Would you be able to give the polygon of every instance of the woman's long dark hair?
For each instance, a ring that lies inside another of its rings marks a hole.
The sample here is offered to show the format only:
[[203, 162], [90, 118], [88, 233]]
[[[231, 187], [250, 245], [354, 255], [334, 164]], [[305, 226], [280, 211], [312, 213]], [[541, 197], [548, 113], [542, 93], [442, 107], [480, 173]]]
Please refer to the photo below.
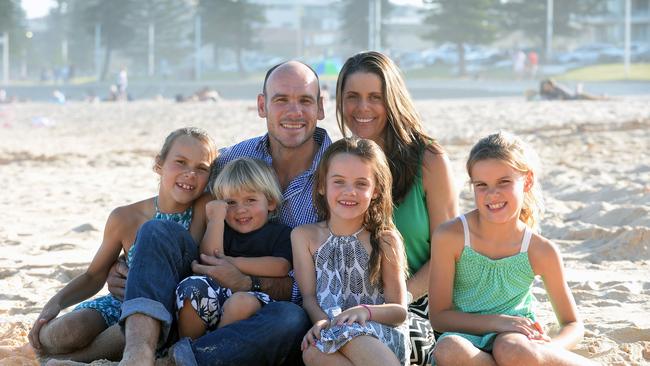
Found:
[[443, 149], [437, 142], [424, 131], [420, 117], [416, 111], [399, 69], [391, 59], [381, 53], [373, 51], [365, 51], [357, 54], [349, 58], [342, 67], [338, 77], [336, 95], [336, 113], [338, 125], [343, 136], [347, 136], [343, 112], [343, 93], [347, 79], [351, 75], [357, 72], [377, 74], [382, 83], [382, 91], [387, 117], [387, 126], [384, 138], [384, 151], [388, 160], [393, 179], [392, 194], [395, 204], [401, 203], [412, 186], [421, 164], [422, 155], [425, 148], [436, 154], [443, 154]]

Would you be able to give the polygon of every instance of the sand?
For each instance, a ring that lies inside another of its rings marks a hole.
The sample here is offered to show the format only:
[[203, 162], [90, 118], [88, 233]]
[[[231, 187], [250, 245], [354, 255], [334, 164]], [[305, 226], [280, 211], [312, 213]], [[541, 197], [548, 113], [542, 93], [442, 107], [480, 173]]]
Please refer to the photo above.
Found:
[[[650, 364], [650, 118], [650, 95], [600, 102], [526, 102], [516, 98], [471, 100], [421, 100], [416, 103], [430, 133], [441, 141], [450, 154], [464, 211], [472, 207], [471, 195], [463, 167], [470, 147], [478, 138], [498, 129], [506, 129], [520, 135], [537, 149], [545, 167], [541, 181], [548, 211], [542, 223], [542, 233], [557, 243], [564, 256], [568, 282], [586, 326], [586, 335], [575, 352], [604, 364], [621, 365]], [[219, 146], [225, 146], [265, 132], [265, 122], [258, 117], [252, 99], [244, 101], [226, 101], [218, 104], [206, 103], [176, 104], [170, 101], [147, 101], [119, 104], [85, 104], [80, 102], [61, 105], [35, 103], [0, 105], [0, 214], [0, 346], [17, 347], [26, 343], [28, 331], [44, 303], [72, 278], [84, 271], [100, 243], [105, 220], [113, 208], [157, 193], [157, 177], [152, 170], [153, 159], [164, 137], [173, 129], [188, 125], [203, 127], [209, 131]], [[541, 283], [536, 283], [535, 294], [540, 301], [538, 313], [545, 327], [552, 330], [555, 319]], [[0, 365], [29, 365], [37, 363], [15, 351], [0, 353]], [[322, 124], [338, 139], [332, 102], [326, 109], [327, 117]]]

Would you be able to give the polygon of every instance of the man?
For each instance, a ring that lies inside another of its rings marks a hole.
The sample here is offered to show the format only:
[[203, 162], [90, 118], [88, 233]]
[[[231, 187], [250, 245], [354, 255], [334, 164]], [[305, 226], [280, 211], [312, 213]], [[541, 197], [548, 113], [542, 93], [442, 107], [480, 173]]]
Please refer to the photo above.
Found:
[[[198, 249], [187, 233], [171, 223], [162, 221], [152, 221], [144, 225], [138, 235], [135, 258], [144, 258], [139, 264], [135, 259], [128, 277], [121, 321], [124, 326], [126, 344], [121, 365], [153, 365], [156, 348], [165, 342], [173, 322], [175, 287], [180, 280], [193, 272], [210, 276], [224, 286], [238, 291], [259, 290], [267, 293], [276, 299], [299, 301], [291, 279], [257, 278], [243, 274], [223, 258], [203, 257], [203, 264], [191, 263], [198, 255]], [[314, 172], [322, 154], [331, 141], [325, 130], [316, 127], [317, 121], [325, 118], [319, 91], [319, 80], [314, 71], [301, 62], [290, 61], [274, 67], [267, 72], [262, 92], [257, 99], [258, 113], [261, 118], [266, 118], [268, 133], [225, 149], [217, 161], [217, 171], [229, 161], [244, 156], [262, 159], [272, 166], [278, 177], [285, 201], [280, 211], [279, 221], [293, 227], [318, 221], [311, 199]], [[310, 321], [299, 306], [288, 302], [278, 301], [266, 305], [253, 317], [215, 330], [194, 341], [183, 339], [172, 347], [171, 353], [177, 364], [216, 364], [251, 365], [295, 363], [300, 361], [300, 341], [310, 326]], [[120, 293], [111, 285], [117, 282], [115, 271], [111, 271], [109, 290]]]

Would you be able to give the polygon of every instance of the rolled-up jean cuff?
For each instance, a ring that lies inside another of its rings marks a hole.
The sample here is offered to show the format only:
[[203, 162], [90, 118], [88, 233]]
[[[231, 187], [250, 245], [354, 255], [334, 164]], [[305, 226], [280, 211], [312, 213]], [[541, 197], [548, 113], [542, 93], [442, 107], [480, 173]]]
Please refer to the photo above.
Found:
[[120, 326], [124, 328], [126, 318], [135, 314], [142, 314], [157, 320], [161, 322], [161, 331], [157, 346], [164, 344], [169, 334], [172, 321], [172, 316], [161, 303], [144, 297], [140, 297], [124, 301], [119, 322]]
[[170, 353], [174, 361], [175, 365], [180, 366], [199, 366], [195, 358], [190, 342], [190, 338], [186, 337], [181, 339], [172, 346]]

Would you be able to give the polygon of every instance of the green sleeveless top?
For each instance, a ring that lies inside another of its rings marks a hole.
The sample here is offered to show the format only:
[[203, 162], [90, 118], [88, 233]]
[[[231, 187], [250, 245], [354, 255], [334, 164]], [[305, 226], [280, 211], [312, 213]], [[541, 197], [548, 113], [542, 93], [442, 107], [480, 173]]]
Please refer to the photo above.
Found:
[[[522, 240], [520, 252], [513, 256], [497, 259], [492, 259], [477, 252], [471, 247], [469, 229], [465, 216], [458, 216], [463, 224], [464, 234], [464, 246], [463, 251], [456, 265], [452, 300], [454, 309], [465, 313], [486, 314], [502, 314], [514, 316], [527, 317], [535, 322], [534, 307], [536, 301], [532, 292], [532, 288], [535, 275], [530, 264], [527, 252], [532, 232], [527, 226]], [[478, 348], [488, 351], [492, 349], [492, 344], [497, 333], [492, 333], [477, 335], [449, 332], [445, 332], [441, 337], [452, 335], [459, 335], [469, 340]]]
[[402, 202], [394, 208], [393, 215], [393, 219], [396, 226], [404, 240], [405, 249], [410, 274], [415, 274], [430, 258], [430, 231], [429, 216], [426, 204], [426, 199], [423, 187], [422, 174], [422, 165], [421, 163], [412, 186]]

